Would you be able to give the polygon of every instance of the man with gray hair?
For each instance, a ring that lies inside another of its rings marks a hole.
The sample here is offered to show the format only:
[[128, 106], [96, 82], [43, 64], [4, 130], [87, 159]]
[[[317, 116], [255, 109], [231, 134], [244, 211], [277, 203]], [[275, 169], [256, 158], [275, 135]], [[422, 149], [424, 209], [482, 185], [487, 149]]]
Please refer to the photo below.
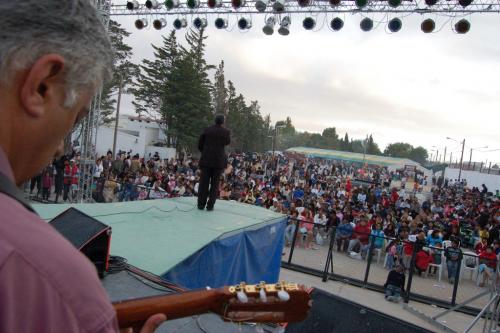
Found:
[[[0, 1], [0, 104], [0, 220], [0, 332], [118, 332], [116, 316], [107, 296], [98, 279], [95, 267], [48, 224], [37, 216], [16, 187], [38, 173], [53, 157], [71, 128], [86, 115], [93, 95], [110, 75], [109, 70], [112, 65], [112, 52], [105, 30], [95, 9], [88, 0], [18, 0], [20, 1]], [[160, 314], [149, 318], [141, 332], [152, 332], [166, 317]]]

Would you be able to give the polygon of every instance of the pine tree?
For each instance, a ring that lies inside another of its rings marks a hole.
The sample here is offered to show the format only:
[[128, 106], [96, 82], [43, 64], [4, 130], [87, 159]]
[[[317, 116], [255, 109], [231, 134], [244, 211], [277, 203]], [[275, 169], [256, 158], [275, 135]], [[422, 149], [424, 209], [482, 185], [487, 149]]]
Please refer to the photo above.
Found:
[[222, 114], [227, 116], [228, 93], [225, 82], [224, 69], [224, 61], [221, 61], [215, 73], [214, 79], [213, 96], [213, 105], [215, 114]]
[[114, 71], [112, 79], [104, 84], [101, 94], [100, 117], [100, 124], [110, 124], [114, 119], [113, 115], [116, 110], [117, 99], [114, 97], [119, 93], [124, 93], [128, 87], [132, 84], [133, 80], [138, 74], [138, 66], [130, 61], [132, 54], [132, 48], [125, 43], [124, 39], [132, 34], [131, 33], [122, 28], [120, 24], [114, 20], [110, 20], [108, 30], [114, 53], [113, 63]]

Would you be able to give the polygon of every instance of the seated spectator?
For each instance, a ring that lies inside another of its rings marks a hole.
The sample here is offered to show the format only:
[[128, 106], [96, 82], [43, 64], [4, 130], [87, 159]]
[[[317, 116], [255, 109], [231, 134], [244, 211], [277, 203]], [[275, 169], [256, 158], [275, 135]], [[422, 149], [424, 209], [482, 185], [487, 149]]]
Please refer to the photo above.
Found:
[[440, 234], [439, 230], [435, 229], [431, 231], [431, 236], [430, 234], [427, 238], [427, 242], [429, 246], [434, 247], [435, 247], [437, 243], [439, 243], [441, 244], [443, 240], [442, 241], [442, 237]]
[[419, 276], [421, 276], [422, 272], [426, 272], [429, 266], [429, 264], [433, 263], [433, 257], [430, 253], [429, 249], [427, 247], [423, 247], [422, 249], [417, 252], [415, 262], [415, 268], [418, 273]]
[[482, 282], [478, 285], [481, 287], [485, 287], [486, 282], [490, 280], [495, 272], [497, 265], [497, 257], [493, 249], [494, 248], [490, 246], [484, 251], [479, 254], [479, 274], [483, 276]]
[[448, 272], [448, 277], [449, 283], [453, 284], [454, 283], [458, 267], [458, 262], [463, 258], [463, 254], [459, 246], [459, 240], [453, 237], [451, 241], [451, 246], [449, 246], [445, 249], [445, 253], [446, 261]]
[[400, 254], [401, 255], [398, 251], [398, 247], [399, 241], [397, 238], [396, 240], [392, 240], [386, 248], [387, 258], [386, 267], [390, 270], [394, 269], [393, 268], [395, 263], [397, 263], [400, 258]]
[[483, 252], [488, 248], [488, 239], [486, 238], [481, 238], [479, 242], [475, 245], [474, 249], [475, 253], [479, 255]]
[[376, 225], [375, 223], [371, 232], [371, 239], [374, 243], [374, 248], [376, 249], [380, 249], [383, 247], [385, 239], [384, 236], [384, 232], [382, 229], [382, 222], [377, 222]]
[[390, 271], [387, 277], [386, 283], [384, 284], [385, 292], [385, 299], [389, 301], [395, 302], [399, 302], [401, 299], [401, 295], [404, 291], [405, 279], [405, 273], [404, 275], [405, 268], [399, 262], [392, 271]]
[[[369, 238], [371, 231], [367, 224], [366, 218], [362, 218], [358, 224], [354, 227], [353, 232], [351, 239], [349, 243], [348, 250], [349, 253], [354, 252], [361, 253], [362, 259], [365, 256], [369, 247]], [[359, 248], [358, 252], [355, 250]]]
[[[442, 248], [442, 243], [436, 243], [435, 245], [435, 249], [432, 250], [433, 262], [433, 264], [440, 265], [442, 261], [442, 250], [439, 249]], [[431, 266], [429, 270], [429, 274], [432, 275], [436, 274], [437, 272], [437, 267], [433, 266]]]
[[337, 251], [340, 252], [346, 252], [348, 248], [350, 238], [351, 238], [353, 231], [353, 227], [351, 223], [346, 219], [345, 218], [337, 228], [335, 237], [337, 244]]
[[287, 227], [285, 229], [285, 246], [289, 246], [292, 244], [295, 233], [296, 226], [298, 222], [298, 212], [294, 210], [291, 214], [290, 218], [289, 218]]

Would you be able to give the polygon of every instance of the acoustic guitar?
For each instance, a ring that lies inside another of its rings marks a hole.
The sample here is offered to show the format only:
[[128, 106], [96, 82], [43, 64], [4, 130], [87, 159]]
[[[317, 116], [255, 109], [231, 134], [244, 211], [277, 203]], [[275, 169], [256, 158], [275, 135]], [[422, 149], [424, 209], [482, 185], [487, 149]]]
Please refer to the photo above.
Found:
[[248, 285], [242, 282], [239, 285], [219, 288], [190, 291], [174, 294], [141, 298], [113, 303], [117, 316], [120, 328], [139, 327], [152, 315], [159, 313], [164, 313], [168, 320], [211, 312], [219, 314], [223, 320], [234, 322], [280, 323], [301, 321], [305, 319], [312, 304], [309, 294], [304, 286], [288, 283], [283, 281], [275, 284], [266, 284], [262, 282], [256, 285]]

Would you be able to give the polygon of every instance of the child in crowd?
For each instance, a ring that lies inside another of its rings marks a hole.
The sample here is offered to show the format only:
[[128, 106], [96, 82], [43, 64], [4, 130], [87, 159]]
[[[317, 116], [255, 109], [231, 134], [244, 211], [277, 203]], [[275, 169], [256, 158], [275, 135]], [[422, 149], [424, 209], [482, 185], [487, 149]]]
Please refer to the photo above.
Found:
[[497, 258], [495, 253], [493, 247], [489, 246], [486, 250], [479, 254], [479, 261], [480, 263], [478, 268], [479, 270], [479, 274], [483, 276], [482, 282], [478, 285], [481, 287], [484, 287], [487, 281], [491, 279], [496, 269], [497, 265]]
[[52, 186], [52, 175], [51, 173], [48, 169], [43, 172], [42, 181], [42, 200], [46, 202], [48, 201], [50, 193], [50, 190]]
[[385, 292], [385, 299], [389, 301], [395, 302], [399, 302], [401, 299], [401, 293], [404, 292], [405, 278], [405, 273], [404, 275], [405, 268], [399, 262], [392, 271], [390, 271], [387, 277], [386, 283], [384, 284]]
[[429, 266], [429, 264], [433, 263], [433, 257], [430, 253], [430, 252], [429, 248], [425, 247], [422, 248], [422, 249], [417, 252], [415, 262], [415, 268], [419, 276], [421, 276], [422, 272], [426, 272]]
[[448, 275], [449, 283], [454, 284], [455, 278], [457, 271], [458, 267], [458, 263], [462, 258], [463, 254], [459, 246], [459, 241], [455, 238], [451, 238], [451, 246], [448, 246], [445, 250], [445, 256], [447, 260], [446, 262], [448, 271]]
[[399, 240], [395, 239], [397, 240], [392, 240], [386, 248], [387, 258], [386, 266], [388, 270], [392, 270], [394, 266], [394, 265], [399, 259], [398, 246]]

